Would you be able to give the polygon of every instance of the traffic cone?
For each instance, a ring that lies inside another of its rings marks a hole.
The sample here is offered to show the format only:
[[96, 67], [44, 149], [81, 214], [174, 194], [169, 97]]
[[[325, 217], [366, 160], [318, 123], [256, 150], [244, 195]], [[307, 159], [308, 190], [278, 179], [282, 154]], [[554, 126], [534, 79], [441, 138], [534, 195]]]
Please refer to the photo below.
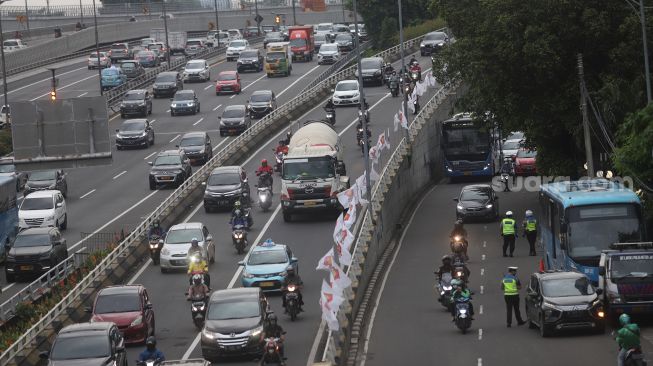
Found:
[[545, 272], [544, 260], [542, 259], [540, 259], [539, 266], [539, 272]]

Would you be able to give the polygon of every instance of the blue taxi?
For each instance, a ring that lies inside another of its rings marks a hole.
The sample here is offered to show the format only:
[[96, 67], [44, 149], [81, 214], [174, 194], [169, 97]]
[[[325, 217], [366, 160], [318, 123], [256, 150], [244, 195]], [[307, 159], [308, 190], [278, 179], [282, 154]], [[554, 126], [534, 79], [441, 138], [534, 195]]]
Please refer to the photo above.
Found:
[[111, 67], [105, 69], [101, 71], [101, 86], [103, 90], [105, 90], [120, 86], [127, 82], [127, 77], [121, 68], [117, 67]]
[[294, 257], [291, 250], [287, 245], [275, 243], [269, 239], [255, 246], [246, 258], [238, 263], [242, 267], [243, 265], [242, 282], [243, 287], [259, 287], [264, 291], [279, 291], [287, 275], [287, 269], [292, 266], [298, 274], [298, 259]]

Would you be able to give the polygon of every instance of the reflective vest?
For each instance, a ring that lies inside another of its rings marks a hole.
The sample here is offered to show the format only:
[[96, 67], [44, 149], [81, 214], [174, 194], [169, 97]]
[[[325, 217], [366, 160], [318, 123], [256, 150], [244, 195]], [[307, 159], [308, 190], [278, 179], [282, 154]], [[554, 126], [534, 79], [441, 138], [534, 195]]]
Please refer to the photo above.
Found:
[[537, 223], [535, 219], [527, 219], [526, 221], [525, 230], [528, 232], [533, 232], [537, 230]]
[[504, 295], [509, 296], [518, 295], [517, 279], [515, 277], [506, 275], [502, 280], [503, 285], [504, 289]]
[[502, 234], [505, 235], [514, 235], [515, 233], [515, 220], [508, 218], [506, 218], [502, 220]]

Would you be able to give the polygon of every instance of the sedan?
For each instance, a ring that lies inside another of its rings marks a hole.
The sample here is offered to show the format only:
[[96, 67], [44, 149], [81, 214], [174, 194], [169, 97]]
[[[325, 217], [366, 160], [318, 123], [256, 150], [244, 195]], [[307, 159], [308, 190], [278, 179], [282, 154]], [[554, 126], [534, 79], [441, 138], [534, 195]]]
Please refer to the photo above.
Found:
[[181, 90], [176, 92], [174, 96], [171, 100], [170, 111], [171, 116], [175, 116], [179, 114], [188, 113], [195, 115], [200, 112], [200, 102], [197, 96], [193, 90]]
[[497, 202], [498, 198], [490, 185], [484, 184], [477, 184], [463, 187], [459, 196], [453, 200], [457, 202], [456, 209], [456, 217], [464, 221], [473, 218], [483, 218], [493, 220], [499, 217], [499, 208]]
[[99, 67], [104, 68], [110, 67], [112, 63], [111, 59], [106, 52], [99, 52], [100, 55], [99, 60], [99, 65], [98, 62], [98, 56], [96, 52], [94, 52], [89, 55], [88, 60], [88, 70], [92, 69], [97, 68]]
[[251, 126], [251, 120], [245, 105], [229, 105], [223, 111], [222, 116], [218, 116], [219, 124], [220, 136], [230, 135], [234, 134], [237, 135], [243, 132]]
[[449, 38], [446, 33], [442, 32], [431, 32], [426, 35], [422, 40], [420, 44], [420, 52], [421, 56], [432, 55], [430, 54], [438, 52], [449, 42]]
[[127, 80], [127, 75], [123, 72], [121, 68], [117, 68], [112, 66], [112, 67], [102, 70], [101, 75], [101, 86], [103, 90], [114, 88], [123, 85]]
[[244, 267], [242, 274], [242, 287], [259, 287], [264, 291], [279, 291], [284, 284], [288, 268], [293, 268], [298, 274], [298, 259], [293, 256], [292, 252], [288, 246], [283, 244], [276, 244], [269, 239], [253, 248], [247, 258], [238, 264]]
[[155, 140], [154, 130], [150, 122], [146, 119], [131, 119], [123, 122], [120, 128], [116, 130], [116, 148], [120, 150], [126, 147], [134, 147], [141, 146], [146, 148], [154, 144]]
[[193, 238], [197, 239], [201, 248], [202, 248], [204, 257], [208, 257], [208, 261], [212, 264], [215, 260], [215, 244], [211, 235], [204, 224], [197, 222], [191, 222], [172, 226], [167, 233], [161, 251], [161, 255], [160, 264], [162, 273], [177, 269], [186, 269], [188, 265], [187, 253], [191, 246], [191, 242]]
[[234, 71], [224, 71], [219, 73], [216, 83], [216, 95], [220, 95], [222, 93], [232, 93], [239, 94], [241, 91], [241, 82], [240, 77], [238, 72]]

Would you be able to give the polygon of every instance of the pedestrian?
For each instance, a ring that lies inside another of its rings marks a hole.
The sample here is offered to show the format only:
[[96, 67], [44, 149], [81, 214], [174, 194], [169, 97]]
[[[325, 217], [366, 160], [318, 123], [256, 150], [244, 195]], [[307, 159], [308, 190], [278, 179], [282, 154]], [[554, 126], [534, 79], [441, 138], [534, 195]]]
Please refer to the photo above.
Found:
[[520, 281], [517, 277], [517, 271], [518, 267], [508, 267], [508, 273], [502, 278], [501, 288], [504, 293], [504, 298], [506, 305], [506, 313], [507, 327], [510, 328], [512, 323], [512, 314], [514, 309], [515, 316], [518, 325], [522, 325], [526, 323], [522, 319], [519, 307], [520, 303], [519, 294], [519, 290], [521, 289], [521, 285]]
[[534, 217], [533, 211], [529, 210], [526, 210], [525, 215], [525, 220], [523, 221], [523, 225], [524, 235], [527, 239], [529, 244], [529, 256], [536, 256], [535, 247], [535, 243], [537, 235], [537, 221]]
[[503, 237], [503, 257], [507, 257], [507, 250], [509, 250], [510, 257], [513, 257], [513, 253], [515, 248], [515, 240], [516, 236], [515, 225], [515, 221], [512, 217], [513, 215], [512, 211], [506, 211], [506, 218], [502, 219], [500, 227], [501, 233]]

